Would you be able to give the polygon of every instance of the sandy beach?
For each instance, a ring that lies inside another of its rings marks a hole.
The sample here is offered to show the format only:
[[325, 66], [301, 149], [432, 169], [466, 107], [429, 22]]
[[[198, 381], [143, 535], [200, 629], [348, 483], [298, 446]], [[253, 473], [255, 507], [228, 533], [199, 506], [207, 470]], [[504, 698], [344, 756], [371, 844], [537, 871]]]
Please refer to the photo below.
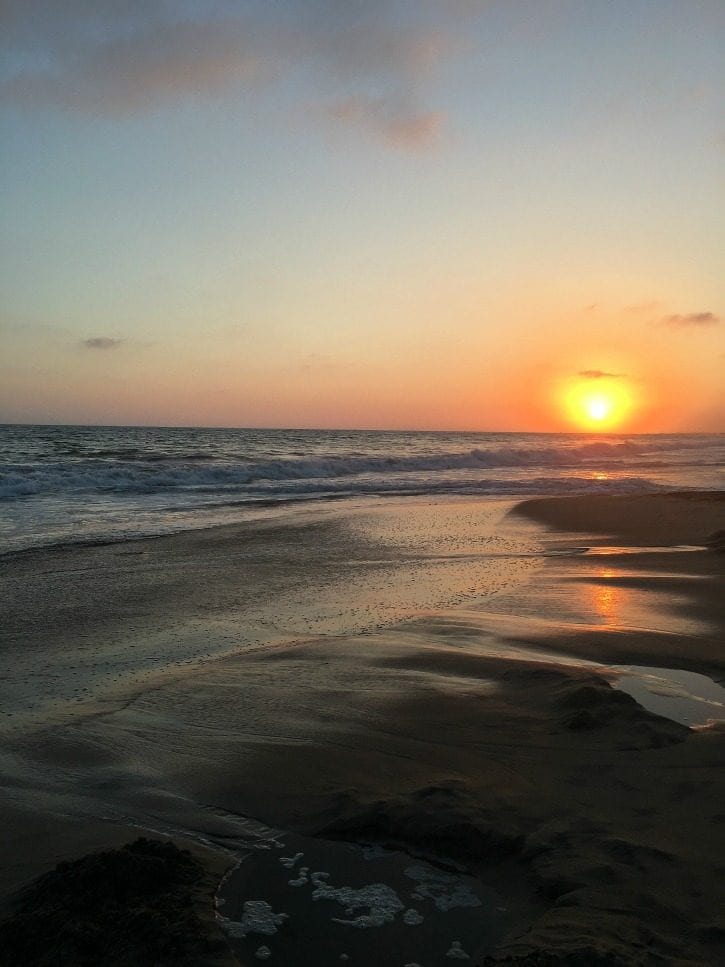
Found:
[[722, 107], [725, 0], [457, 0], [55, 2], [9, 0], [0, 6], [3, 290], [0, 328], [0, 967], [617, 967], [725, 967], [725, 276], [722, 270]]
[[[505, 963], [716, 965], [724, 958], [725, 815], [724, 556], [707, 541], [725, 526], [723, 493], [692, 493], [531, 500], [393, 499], [298, 511], [286, 518], [100, 546], [29, 551], [0, 558], [3, 620], [3, 803], [2, 888], [9, 911], [19, 890], [59, 861], [124, 844], [142, 832], [191, 846], [220, 880], [220, 925], [239, 963], [256, 963], [263, 946], [277, 964], [381, 964]], [[247, 902], [267, 903], [274, 916], [256, 930]]]

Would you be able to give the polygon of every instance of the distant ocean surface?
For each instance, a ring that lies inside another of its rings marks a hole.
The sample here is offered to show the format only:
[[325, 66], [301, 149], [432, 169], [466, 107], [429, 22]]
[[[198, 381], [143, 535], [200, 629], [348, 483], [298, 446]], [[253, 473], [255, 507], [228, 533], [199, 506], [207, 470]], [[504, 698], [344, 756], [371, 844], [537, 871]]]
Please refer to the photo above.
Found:
[[290, 502], [371, 496], [438, 495], [480, 495], [504, 497], [605, 492], [611, 493], [680, 488], [722, 489], [725, 484], [725, 434], [609, 436], [574, 434], [410, 432], [28, 426], [0, 425], [0, 552], [59, 543], [93, 542], [167, 533], [259, 516]]

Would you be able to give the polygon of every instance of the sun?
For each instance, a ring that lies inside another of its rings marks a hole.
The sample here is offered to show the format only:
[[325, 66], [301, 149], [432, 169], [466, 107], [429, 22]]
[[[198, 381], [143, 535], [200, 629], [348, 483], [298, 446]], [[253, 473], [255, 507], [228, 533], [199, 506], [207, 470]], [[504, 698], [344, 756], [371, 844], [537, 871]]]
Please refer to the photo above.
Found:
[[595, 432], [611, 431], [620, 428], [626, 421], [630, 414], [634, 402], [631, 390], [620, 380], [594, 379], [578, 379], [567, 386], [564, 396], [564, 407], [568, 420], [582, 429]]
[[612, 410], [612, 400], [604, 395], [600, 395], [592, 397], [585, 401], [585, 405], [586, 411], [590, 419], [598, 423], [606, 419]]

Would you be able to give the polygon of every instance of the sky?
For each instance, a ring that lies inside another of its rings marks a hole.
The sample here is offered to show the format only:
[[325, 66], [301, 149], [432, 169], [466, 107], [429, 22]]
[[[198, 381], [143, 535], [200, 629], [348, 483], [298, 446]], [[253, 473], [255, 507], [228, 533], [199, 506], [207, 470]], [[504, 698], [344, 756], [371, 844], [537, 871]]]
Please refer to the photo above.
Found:
[[104, 0], [7, 0], [0, 7], [0, 178], [1, 204], [0, 422], [560, 431], [589, 428], [570, 400], [600, 390], [626, 403], [610, 428], [630, 432], [725, 431], [725, 2], [719, 0]]

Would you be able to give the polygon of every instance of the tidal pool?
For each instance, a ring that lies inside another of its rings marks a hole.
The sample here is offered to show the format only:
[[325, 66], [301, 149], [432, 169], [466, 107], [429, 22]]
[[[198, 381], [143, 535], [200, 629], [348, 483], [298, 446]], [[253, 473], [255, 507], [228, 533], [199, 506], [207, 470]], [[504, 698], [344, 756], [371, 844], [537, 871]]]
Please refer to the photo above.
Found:
[[712, 721], [725, 720], [725, 689], [707, 676], [690, 671], [649, 666], [627, 665], [611, 669], [612, 675], [610, 679], [613, 685], [631, 696], [647, 710], [688, 726], [702, 726]]

